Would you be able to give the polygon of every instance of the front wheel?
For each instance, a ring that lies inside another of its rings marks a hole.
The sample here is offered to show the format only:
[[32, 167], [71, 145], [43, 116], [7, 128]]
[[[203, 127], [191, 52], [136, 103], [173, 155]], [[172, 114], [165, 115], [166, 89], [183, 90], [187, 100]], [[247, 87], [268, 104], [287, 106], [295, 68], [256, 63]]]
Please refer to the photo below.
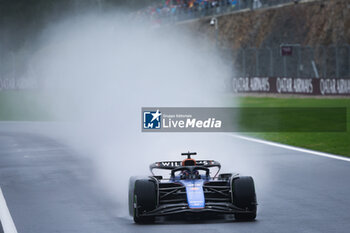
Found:
[[236, 178], [232, 181], [233, 203], [236, 206], [245, 210], [250, 211], [250, 213], [236, 213], [235, 215], [235, 219], [238, 220], [247, 220], [245, 221], [254, 220], [256, 217], [257, 209], [256, 196], [254, 182], [253, 178], [249, 176], [244, 176]]
[[144, 224], [150, 223], [154, 222], [155, 218], [156, 217], [150, 216], [140, 216], [141, 213], [144, 213], [152, 210], [156, 208], [157, 202], [157, 191], [155, 181], [148, 179], [141, 179], [135, 181], [134, 194], [134, 203], [133, 207], [134, 207], [133, 215], [134, 221], [135, 223]]

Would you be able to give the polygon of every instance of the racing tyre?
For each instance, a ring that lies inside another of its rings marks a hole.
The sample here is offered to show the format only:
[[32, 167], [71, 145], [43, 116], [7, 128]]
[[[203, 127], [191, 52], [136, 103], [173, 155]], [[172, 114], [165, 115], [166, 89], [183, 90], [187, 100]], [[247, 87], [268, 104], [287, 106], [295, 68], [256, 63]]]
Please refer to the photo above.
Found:
[[154, 222], [155, 218], [156, 217], [150, 216], [140, 216], [140, 214], [150, 211], [155, 209], [157, 204], [157, 188], [156, 181], [155, 181], [148, 179], [140, 179], [135, 181], [134, 192], [134, 209], [133, 214], [134, 222], [136, 223], [143, 224], [150, 223]]
[[256, 217], [257, 208], [256, 197], [254, 182], [253, 178], [249, 176], [243, 176], [233, 180], [232, 184], [233, 200], [233, 204], [238, 207], [247, 210], [251, 211], [251, 213], [236, 213], [235, 215], [235, 219], [237, 220], [241, 220], [245, 221], [254, 220]]

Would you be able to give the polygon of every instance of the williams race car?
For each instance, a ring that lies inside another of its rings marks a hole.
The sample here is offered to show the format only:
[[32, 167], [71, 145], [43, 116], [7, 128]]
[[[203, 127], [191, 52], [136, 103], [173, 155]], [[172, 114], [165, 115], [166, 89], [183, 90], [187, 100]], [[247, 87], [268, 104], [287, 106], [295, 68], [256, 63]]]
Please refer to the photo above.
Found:
[[[255, 190], [253, 178], [249, 176], [240, 176], [236, 173], [225, 173], [219, 174], [221, 166], [217, 161], [211, 160], [195, 160], [190, 157], [197, 154], [194, 152], [181, 153], [188, 158], [182, 161], [173, 161], [157, 162], [150, 165], [152, 176], [144, 177], [131, 177], [129, 181], [129, 212], [136, 223], [149, 223], [154, 221], [156, 216], [165, 216], [186, 213], [197, 215], [206, 213], [225, 214], [233, 214], [237, 220], [253, 220], [256, 218], [257, 206]], [[161, 176], [157, 176], [153, 173], [155, 169], [169, 170], [171, 176], [166, 179]], [[212, 170], [216, 169], [215, 175], [212, 176]]]

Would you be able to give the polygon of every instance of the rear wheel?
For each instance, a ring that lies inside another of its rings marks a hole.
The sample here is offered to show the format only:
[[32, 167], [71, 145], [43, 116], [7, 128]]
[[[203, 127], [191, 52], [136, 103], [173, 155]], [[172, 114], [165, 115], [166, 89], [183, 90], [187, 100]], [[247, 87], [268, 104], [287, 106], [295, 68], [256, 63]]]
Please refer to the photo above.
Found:
[[250, 213], [236, 213], [235, 215], [235, 219], [238, 220], [254, 220], [256, 217], [257, 207], [256, 200], [256, 196], [254, 182], [253, 178], [249, 176], [244, 176], [233, 180], [232, 184], [233, 200], [233, 204], [238, 207], [243, 209], [246, 210], [250, 211]]
[[156, 217], [150, 216], [140, 216], [141, 214], [155, 209], [157, 204], [157, 192], [156, 185], [155, 181], [148, 179], [141, 179], [135, 181], [134, 194], [134, 207], [133, 216], [135, 223], [145, 224], [146, 223], [150, 223], [154, 222], [155, 218]]

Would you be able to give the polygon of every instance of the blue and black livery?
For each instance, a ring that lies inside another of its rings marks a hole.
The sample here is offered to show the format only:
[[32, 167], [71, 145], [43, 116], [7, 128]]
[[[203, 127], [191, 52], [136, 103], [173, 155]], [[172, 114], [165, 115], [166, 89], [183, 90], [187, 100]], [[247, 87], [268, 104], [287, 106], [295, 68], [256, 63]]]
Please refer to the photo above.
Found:
[[[194, 152], [182, 153], [188, 158], [182, 161], [171, 161], [157, 162], [150, 165], [152, 176], [144, 177], [131, 177], [129, 183], [129, 212], [136, 223], [154, 222], [155, 217], [160, 216], [174, 215], [184, 213], [202, 214], [206, 213], [233, 214], [237, 220], [253, 220], [256, 218], [257, 206], [254, 182], [251, 176], [240, 176], [236, 173], [227, 173], [219, 174], [221, 167], [219, 162], [212, 160], [195, 160], [190, 157], [197, 154]], [[165, 169], [170, 171], [170, 177], [166, 179], [153, 173], [154, 169]], [[217, 168], [216, 174], [212, 176], [211, 171], [212, 168]]]

